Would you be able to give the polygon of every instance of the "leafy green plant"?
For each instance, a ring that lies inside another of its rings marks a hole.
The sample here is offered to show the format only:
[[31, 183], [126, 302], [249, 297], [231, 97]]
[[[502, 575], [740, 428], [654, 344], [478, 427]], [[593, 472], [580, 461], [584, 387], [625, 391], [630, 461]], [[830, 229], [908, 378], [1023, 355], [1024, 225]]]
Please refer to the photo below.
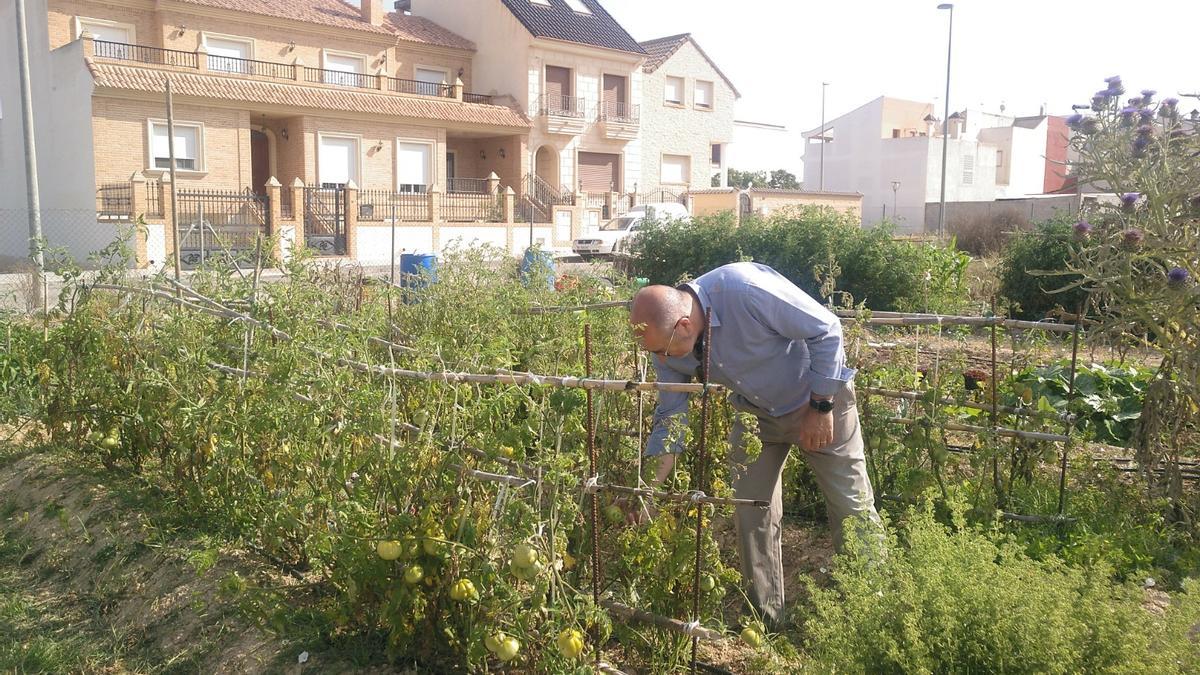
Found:
[[1055, 292], [1077, 280], [1077, 276], [1065, 274], [1074, 244], [1072, 224], [1061, 218], [1038, 223], [1032, 230], [1015, 233], [1004, 250], [999, 270], [1000, 294], [1016, 305], [1015, 317], [1033, 320], [1041, 319], [1062, 311], [1076, 313], [1086, 293], [1078, 287], [1065, 292]]
[[1077, 415], [1077, 428], [1097, 440], [1106, 443], [1124, 444], [1129, 442], [1135, 431], [1143, 408], [1145, 392], [1154, 377], [1154, 370], [1130, 365], [1079, 364], [1076, 371], [1074, 404], [1068, 405], [1070, 362], [1063, 361], [1048, 366], [1028, 368], [1012, 376], [1014, 390], [1024, 392], [1027, 387], [1035, 401], [1045, 399], [1054, 410], [1071, 412]]

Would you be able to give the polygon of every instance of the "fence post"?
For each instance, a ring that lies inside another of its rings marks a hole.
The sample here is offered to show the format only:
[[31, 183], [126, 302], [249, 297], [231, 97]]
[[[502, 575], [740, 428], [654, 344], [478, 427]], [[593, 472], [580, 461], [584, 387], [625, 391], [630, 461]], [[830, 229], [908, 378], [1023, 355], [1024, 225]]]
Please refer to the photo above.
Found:
[[464, 88], [464, 84], [461, 78], [457, 78], [453, 87], [453, 98], [461, 103], [463, 100]]
[[436, 223], [440, 221], [441, 217], [440, 210], [442, 193], [435, 184], [428, 193], [429, 205], [429, 216], [430, 222]]
[[631, 192], [629, 195], [629, 205], [630, 209], [631, 209], [637, 206], [638, 196], [636, 192]]
[[279, 224], [281, 220], [281, 204], [282, 184], [272, 175], [265, 183], [265, 187], [268, 201], [267, 206], [268, 235], [276, 262], [282, 266], [283, 259]]
[[[168, 258], [172, 258], [175, 254], [175, 240], [177, 236], [177, 227], [173, 217], [174, 210], [173, 205], [173, 196], [171, 188], [171, 179], [170, 172], [164, 172], [159, 179], [160, 195], [160, 202], [163, 213], [165, 251]], [[162, 261], [165, 269], [166, 261]]]
[[487, 185], [487, 190], [489, 195], [497, 195], [499, 192], [500, 179], [497, 174], [493, 171], [486, 177]]
[[376, 77], [376, 88], [381, 91], [387, 90], [387, 77], [386, 72], [383, 68], [379, 68]]
[[196, 49], [197, 64], [198, 72], [207, 74], [209, 67], [207, 59], [208, 55], [208, 51], [205, 45], [202, 42]]
[[358, 218], [358, 188], [354, 180], [349, 180], [344, 187], [344, 192], [346, 256], [352, 260], [356, 260], [356, 241]]
[[619, 198], [619, 194], [610, 190], [611, 191], [605, 193], [604, 211], [602, 214], [602, 218], [613, 218], [616, 216], [614, 208]]
[[291, 187], [292, 193], [293, 219], [296, 223], [293, 239], [293, 253], [301, 248], [305, 245], [305, 226], [306, 219], [305, 186], [303, 181], [298, 177], [294, 179]]
[[515, 204], [516, 194], [512, 187], [508, 186], [503, 193], [503, 200], [504, 222], [511, 225], [515, 222]]
[[89, 59], [95, 57], [95, 52], [94, 37], [87, 28], [84, 28], [81, 33], [80, 38], [83, 42], [83, 55], [85, 59]]
[[581, 190], [576, 192], [574, 202], [574, 206], [571, 210], [572, 214], [571, 241], [582, 236], [584, 225], [586, 221], [587, 201], [587, 193]]
[[145, 214], [147, 201], [147, 182], [141, 171], [133, 173], [130, 179], [130, 217], [135, 229], [134, 235], [135, 239], [135, 260], [139, 268], [145, 268], [148, 264], [147, 243], [147, 233], [145, 227], [138, 225], [138, 217]]
[[294, 72], [293, 77], [295, 81], [299, 82], [304, 80], [304, 65], [301, 58], [296, 58], [293, 65]]

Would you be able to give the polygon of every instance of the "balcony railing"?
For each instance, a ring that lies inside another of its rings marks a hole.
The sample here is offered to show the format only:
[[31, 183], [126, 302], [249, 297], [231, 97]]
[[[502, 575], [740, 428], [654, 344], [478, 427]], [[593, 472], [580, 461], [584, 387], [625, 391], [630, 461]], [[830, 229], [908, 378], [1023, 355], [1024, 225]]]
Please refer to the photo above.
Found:
[[207, 61], [209, 71], [240, 74], [281, 79], [294, 79], [295, 69], [293, 65], [234, 57], [209, 55]]
[[331, 84], [339, 86], [368, 89], [379, 89], [379, 76], [352, 72], [305, 67], [305, 81], [311, 83]]
[[638, 123], [640, 115], [640, 106], [626, 102], [610, 101], [604, 101], [599, 104], [598, 113], [599, 120], [623, 123]]
[[[455, 99], [455, 85], [433, 83], [376, 75], [307, 67], [302, 67], [303, 82], [361, 89], [384, 90], [400, 94]], [[94, 55], [98, 58], [199, 70], [201, 63], [198, 53], [93, 39]], [[296, 79], [296, 65], [226, 56], [208, 55], [203, 63], [209, 72], [292, 81]], [[494, 97], [485, 94], [463, 93], [464, 103], [491, 105]], [[556, 107], [582, 111], [582, 99], [573, 99], [574, 103], [566, 103]]]
[[456, 178], [448, 178], [448, 188], [447, 192], [452, 193], [477, 194], [489, 194], [488, 179], [472, 178]]
[[365, 222], [389, 222], [393, 221], [426, 222], [430, 220], [429, 213], [430, 199], [425, 190], [426, 186], [405, 186], [409, 190], [400, 192], [394, 192], [383, 190], [364, 190], [359, 192], [359, 220]]
[[129, 182], [122, 183], [108, 183], [100, 185], [97, 189], [97, 219], [109, 221], [129, 221], [132, 216], [132, 187]]
[[94, 40], [94, 54], [98, 57], [129, 61], [148, 64], [192, 68], [198, 68], [198, 61], [196, 53], [145, 46], [98, 40]]
[[543, 115], [580, 118], [586, 117], [585, 99], [580, 97], [553, 95], [543, 95], [539, 112]]

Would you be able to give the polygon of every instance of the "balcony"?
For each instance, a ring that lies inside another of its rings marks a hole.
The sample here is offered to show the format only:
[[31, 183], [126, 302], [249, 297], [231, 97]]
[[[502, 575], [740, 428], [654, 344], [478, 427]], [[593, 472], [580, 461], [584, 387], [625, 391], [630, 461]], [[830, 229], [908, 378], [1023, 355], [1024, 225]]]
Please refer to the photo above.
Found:
[[469, 104], [493, 105], [492, 96], [459, 91], [458, 86], [397, 78], [382, 74], [367, 74], [308, 67], [301, 64], [291, 64], [223, 56], [209, 55], [202, 51], [191, 52], [98, 40], [91, 40], [93, 59], [137, 64], [154, 68], [266, 81], [300, 83], [306, 86], [325, 87], [457, 101]]
[[587, 113], [585, 100], [580, 97], [553, 95], [543, 95], [539, 100], [537, 106], [537, 114], [544, 119], [547, 133], [569, 135], [576, 135], [581, 133], [587, 128]]
[[624, 102], [610, 101], [604, 101], [598, 105], [597, 118], [600, 124], [602, 132], [606, 138], [614, 140], [635, 140], [639, 132], [640, 122], [640, 106]]

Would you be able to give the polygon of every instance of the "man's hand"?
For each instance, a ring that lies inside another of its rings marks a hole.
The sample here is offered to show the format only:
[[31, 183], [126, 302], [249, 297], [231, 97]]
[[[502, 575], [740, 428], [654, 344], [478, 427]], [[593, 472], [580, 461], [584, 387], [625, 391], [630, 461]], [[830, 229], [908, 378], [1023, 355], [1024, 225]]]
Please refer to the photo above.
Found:
[[[616, 501], [626, 513], [628, 525], [640, 525], [653, 518], [657, 513], [657, 509], [650, 505], [640, 498], [622, 497]], [[675, 454], [668, 453], [658, 456], [655, 471], [655, 475], [651, 482], [645, 486], [651, 489], [659, 489], [671, 474], [675, 464], [676, 458]]]
[[804, 411], [800, 433], [799, 444], [805, 451], [813, 452], [834, 443], [833, 424], [833, 413], [821, 413], [806, 404]]

